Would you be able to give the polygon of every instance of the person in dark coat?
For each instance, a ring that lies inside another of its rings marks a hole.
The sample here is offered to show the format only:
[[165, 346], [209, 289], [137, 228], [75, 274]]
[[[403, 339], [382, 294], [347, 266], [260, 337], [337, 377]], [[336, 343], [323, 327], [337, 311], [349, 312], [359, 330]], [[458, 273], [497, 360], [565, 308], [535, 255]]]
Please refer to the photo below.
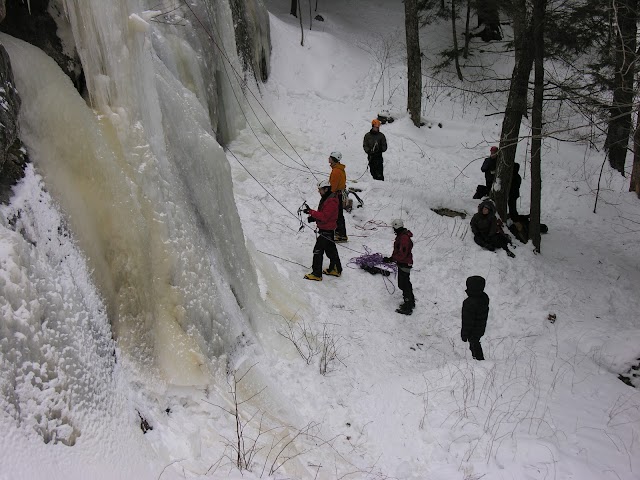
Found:
[[379, 119], [373, 119], [371, 123], [373, 128], [364, 136], [363, 143], [363, 150], [367, 153], [369, 169], [373, 179], [384, 181], [383, 164], [383, 154], [387, 149], [387, 144], [385, 135], [378, 130], [381, 124]]
[[508, 202], [508, 210], [510, 218], [515, 222], [517, 221], [519, 216], [517, 210], [517, 200], [520, 196], [520, 189], [522, 178], [518, 172], [519, 172], [520, 165], [518, 163], [514, 163], [513, 167], [511, 185], [509, 193]]
[[495, 206], [492, 200], [486, 199], [479, 204], [478, 211], [472, 218], [470, 224], [474, 237], [475, 243], [485, 249], [493, 251], [497, 248], [504, 249], [509, 257], [515, 257], [515, 254], [509, 250], [510, 238], [502, 230], [502, 228], [496, 216], [496, 211]]
[[490, 156], [485, 159], [481, 167], [481, 171], [485, 173], [486, 191], [487, 196], [491, 191], [492, 186], [495, 180], [496, 171], [497, 167], [498, 153], [498, 148], [493, 145], [490, 149]]
[[484, 360], [484, 357], [480, 341], [485, 332], [489, 309], [489, 297], [484, 291], [486, 282], [484, 278], [480, 276], [469, 276], [466, 281], [466, 292], [468, 296], [463, 302], [462, 309], [462, 317], [461, 338], [463, 342], [468, 342], [473, 358], [477, 360]]
[[413, 246], [412, 237], [412, 232], [404, 227], [404, 223], [402, 219], [395, 219], [390, 223], [396, 234], [393, 251], [391, 257], [383, 257], [384, 263], [395, 262], [398, 267], [398, 287], [403, 293], [403, 302], [395, 312], [407, 315], [411, 315], [415, 306], [415, 300], [410, 279], [410, 274], [413, 264], [412, 250]]
[[[336, 245], [334, 239], [334, 235], [337, 223], [339, 205], [336, 194], [331, 192], [331, 186], [329, 180], [325, 180], [318, 183], [318, 191], [321, 197], [317, 211], [307, 207], [302, 211], [309, 216], [309, 222], [316, 222], [318, 230], [318, 234], [313, 253], [312, 272], [303, 277], [308, 280], [322, 281], [322, 274], [341, 277], [342, 267]], [[329, 259], [329, 268], [322, 271], [323, 257], [325, 253]]]

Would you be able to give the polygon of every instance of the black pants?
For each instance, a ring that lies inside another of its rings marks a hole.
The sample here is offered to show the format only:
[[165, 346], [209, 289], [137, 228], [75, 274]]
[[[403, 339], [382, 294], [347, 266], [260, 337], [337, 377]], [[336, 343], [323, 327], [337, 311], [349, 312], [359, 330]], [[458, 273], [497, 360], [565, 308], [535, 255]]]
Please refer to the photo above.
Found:
[[312, 273], [317, 276], [322, 276], [322, 271], [323, 257], [325, 253], [329, 259], [329, 267], [330, 271], [335, 266], [339, 272], [342, 272], [342, 268], [334, 238], [334, 231], [330, 230], [320, 230], [314, 247], [313, 254]]
[[498, 248], [508, 250], [509, 240], [506, 235], [497, 234], [491, 237], [485, 238], [479, 235], [474, 235], [474, 242], [478, 245], [485, 249], [492, 251]]
[[405, 304], [411, 308], [415, 307], [415, 298], [413, 293], [412, 286], [410, 279], [410, 271], [411, 267], [398, 265], [398, 287], [403, 293], [403, 299]]
[[480, 338], [468, 338], [469, 346], [470, 349], [472, 354], [472, 357], [477, 360], [484, 360], [484, 357], [482, 347], [480, 342]]
[[379, 180], [384, 181], [383, 166], [383, 159], [382, 155], [370, 155], [368, 158], [370, 172], [374, 180]]
[[485, 172], [485, 181], [487, 190], [486, 195], [490, 195], [491, 189], [495, 179], [495, 175], [489, 172]]
[[339, 205], [339, 209], [337, 223], [337, 227], [335, 233], [340, 236], [346, 237], [347, 236], [346, 232], [346, 228], [344, 216], [343, 201], [343, 195], [342, 191], [338, 191], [337, 194]]

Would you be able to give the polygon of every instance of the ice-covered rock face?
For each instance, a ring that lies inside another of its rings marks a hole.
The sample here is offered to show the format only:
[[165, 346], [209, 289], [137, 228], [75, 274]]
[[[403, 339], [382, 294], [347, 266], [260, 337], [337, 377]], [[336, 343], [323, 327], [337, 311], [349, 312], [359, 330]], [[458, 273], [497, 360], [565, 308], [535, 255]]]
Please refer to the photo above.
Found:
[[[6, 16], [0, 25], [0, 31], [28, 42], [40, 48], [56, 61], [60, 67], [71, 79], [80, 91], [82, 87], [82, 68], [70, 34], [70, 25], [65, 15], [62, 0], [30, 0], [9, 2], [5, 10]], [[3, 0], [2, 4], [3, 8], [5, 4]]]
[[20, 98], [15, 87], [9, 56], [4, 48], [0, 44], [0, 203], [7, 203], [11, 195], [11, 188], [17, 181], [23, 177], [23, 170], [26, 159], [26, 151], [18, 137], [18, 114], [20, 106]]
[[[235, 98], [241, 98], [242, 66], [236, 50], [233, 18], [229, 2], [189, 2], [182, 10], [170, 12], [157, 2], [64, 0], [64, 10], [84, 70], [90, 108], [58, 66], [38, 49], [4, 35], [1, 39], [11, 55], [18, 89], [23, 101], [20, 117], [22, 136], [39, 173], [69, 220], [70, 228], [89, 260], [94, 279], [105, 301], [116, 341], [129, 365], [170, 383], [188, 385], [207, 383], [210, 363], [225, 352], [239, 334], [250, 336], [260, 298], [254, 269], [246, 248], [234, 198], [229, 164], [217, 138], [230, 138], [245, 123]], [[260, 45], [258, 51], [269, 52], [269, 45]], [[254, 11], [265, 8], [255, 3]], [[214, 47], [211, 32], [216, 34]]]

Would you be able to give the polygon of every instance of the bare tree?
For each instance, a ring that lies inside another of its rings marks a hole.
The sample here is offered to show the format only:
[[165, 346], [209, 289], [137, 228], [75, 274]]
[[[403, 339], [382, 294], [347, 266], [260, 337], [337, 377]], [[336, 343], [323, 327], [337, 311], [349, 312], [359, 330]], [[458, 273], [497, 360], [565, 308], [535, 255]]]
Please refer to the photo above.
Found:
[[409, 112], [413, 123], [416, 127], [420, 127], [422, 80], [421, 62], [418, 29], [418, 15], [417, 0], [405, 0], [405, 23], [407, 54], [408, 78], [408, 89], [407, 108]]
[[632, 117], [634, 90], [636, 45], [638, 10], [638, 0], [612, 0], [614, 21], [613, 25], [615, 37], [615, 72], [613, 96], [610, 112], [610, 117], [605, 144], [611, 166], [624, 176], [624, 170], [629, 137], [632, 126]]
[[544, 100], [544, 21], [546, 0], [534, 0], [533, 8], [534, 58], [535, 69], [534, 80], [534, 95], [532, 111], [531, 171], [531, 202], [529, 235], [534, 246], [534, 251], [540, 254], [541, 248], [540, 221], [541, 207], [541, 156], [542, 134], [542, 112]]
[[640, 105], [638, 111], [636, 122], [636, 126], [634, 134], [633, 164], [632, 168], [630, 185], [629, 190], [635, 192], [640, 199]]
[[455, 0], [451, 0], [451, 15], [453, 40], [454, 56], [455, 66], [458, 77], [460, 81], [463, 81], [463, 76], [460, 67], [459, 58], [459, 54], [457, 38], [456, 27], [456, 19]]
[[299, 0], [291, 0], [290, 9], [290, 14], [294, 16], [295, 17], [297, 17], [298, 1]]
[[533, 49], [530, 40], [533, 35], [532, 22], [527, 18], [526, 5], [526, 0], [515, 0], [514, 5], [515, 64], [513, 69], [508, 98], [501, 130], [499, 157], [496, 175], [491, 195], [495, 202], [498, 213], [504, 219], [506, 218], [508, 197], [511, 184], [512, 171], [517, 148], [522, 117], [526, 114], [527, 106], [528, 83], [533, 64]]
[[472, 0], [467, 0], [466, 20], [465, 27], [465, 40], [463, 52], [463, 58], [467, 59], [469, 51], [469, 44], [471, 36], [470, 31], [470, 20], [471, 6]]

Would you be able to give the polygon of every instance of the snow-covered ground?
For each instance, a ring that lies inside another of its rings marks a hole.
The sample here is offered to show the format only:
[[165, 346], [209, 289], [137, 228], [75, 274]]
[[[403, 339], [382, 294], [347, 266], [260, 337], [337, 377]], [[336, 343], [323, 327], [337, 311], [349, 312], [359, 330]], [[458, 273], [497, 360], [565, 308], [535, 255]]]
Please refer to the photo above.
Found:
[[[403, 2], [321, 2], [323, 22], [313, 22], [313, 30], [304, 29], [304, 46], [300, 46], [300, 29], [285, 0], [267, 2], [272, 14], [273, 74], [260, 99], [287, 139], [272, 126], [256, 134], [269, 152], [256, 143], [254, 132], [248, 130], [229, 147], [242, 164], [229, 155], [234, 173], [234, 189], [246, 236], [265, 257], [257, 262], [265, 277], [275, 268], [293, 305], [276, 310], [289, 320], [320, 332], [326, 327], [340, 347], [334, 372], [322, 377], [314, 360], [308, 367], [301, 357], [282, 356], [282, 345], [269, 357], [267, 369], [302, 418], [321, 422], [327, 439], [342, 433], [335, 446], [346, 457], [361, 459], [358, 467], [398, 478], [627, 478], [640, 478], [640, 394], [617, 379], [639, 355], [638, 302], [638, 200], [627, 191], [628, 179], [606, 172], [597, 213], [593, 213], [594, 191], [603, 154], [583, 146], [545, 140], [543, 164], [543, 219], [551, 231], [543, 237], [542, 255], [533, 255], [532, 246], [519, 244], [514, 259], [477, 248], [465, 220], [438, 216], [432, 209], [446, 207], [474, 214], [478, 201], [471, 199], [476, 185], [483, 182], [479, 161], [499, 138], [501, 118], [481, 100], [442, 92], [424, 106], [428, 127], [414, 128], [405, 112], [405, 73], [403, 61]], [[418, 305], [410, 318], [394, 313], [402, 295], [390, 282], [357, 269], [345, 268], [342, 278], [325, 277], [321, 284], [301, 279], [309, 268], [315, 238], [310, 228], [300, 232], [295, 212], [304, 199], [312, 206], [318, 201], [315, 183], [329, 173], [327, 158], [332, 150], [342, 151], [349, 186], [361, 189], [365, 207], [346, 214], [349, 242], [338, 246], [343, 265], [368, 251], [390, 254], [394, 237], [389, 221], [400, 216], [414, 235], [414, 268], [411, 276]], [[460, 337], [460, 308], [465, 295], [465, 278], [471, 275], [484, 275], [491, 304], [487, 333], [483, 340], [487, 361], [475, 362]], [[387, 107], [397, 121], [381, 126], [390, 147], [385, 157], [385, 183], [371, 180], [361, 141], [377, 111]], [[422, 46], [430, 60], [450, 36], [447, 24], [422, 29]], [[524, 176], [519, 211], [528, 213], [530, 180], [526, 139], [517, 152]], [[513, 63], [489, 51], [483, 61], [507, 77]], [[554, 325], [546, 319], [550, 312], [558, 316]]]
[[[544, 140], [542, 220], [550, 227], [542, 242], [542, 255], [533, 255], [531, 244], [518, 244], [515, 259], [478, 248], [467, 224], [478, 203], [470, 197], [483, 179], [479, 165], [499, 136], [501, 117], [482, 100], [435, 87], [424, 105], [427, 126], [415, 129], [405, 111], [404, 20], [401, 0], [320, 1], [324, 22], [314, 21], [311, 32], [305, 15], [304, 47], [300, 45], [300, 25], [288, 14], [289, 0], [271, 0], [272, 76], [256, 95], [271, 119], [250, 99], [261, 121], [252, 120], [227, 150], [237, 207], [264, 301], [257, 333], [260, 345], [249, 349], [241, 338], [229, 364], [222, 358], [209, 386], [159, 388], [146, 392], [115, 364], [113, 377], [99, 383], [113, 389], [107, 394], [113, 420], [98, 413], [80, 421], [94, 426], [71, 447], [36, 443], [16, 430], [0, 444], [6, 459], [0, 461], [0, 478], [235, 478], [236, 408], [245, 431], [245, 452], [255, 460], [245, 478], [550, 479], [640, 479], [640, 393], [617, 379], [640, 356], [638, 238], [638, 200], [627, 191], [627, 180], [605, 169], [597, 212], [592, 213], [602, 154], [581, 145]], [[358, 188], [365, 205], [346, 215], [349, 242], [338, 246], [344, 269], [342, 277], [309, 283], [302, 276], [309, 272], [315, 236], [309, 225], [301, 231], [296, 209], [306, 200], [313, 207], [319, 199], [315, 184], [329, 174], [328, 154], [336, 149], [342, 152], [349, 186]], [[393, 277], [372, 276], [348, 263], [368, 251], [390, 255], [394, 237], [389, 221], [400, 216], [414, 234], [414, 266], [411, 276], [417, 305], [412, 317], [394, 313], [402, 298]], [[483, 345], [486, 361], [476, 362], [460, 338], [460, 313], [467, 276], [485, 276], [491, 308]], [[372, 120], [380, 109], [389, 109], [396, 121], [381, 127], [390, 147], [385, 156], [385, 182], [372, 181], [361, 144]], [[448, 25], [422, 29], [426, 61], [434, 61], [438, 46], [448, 45]], [[529, 211], [529, 174], [525, 139], [517, 152], [523, 178], [519, 211]], [[511, 66], [507, 57], [489, 52], [473, 58], [508, 76]], [[8, 248], [1, 254], [4, 285], [21, 285]], [[99, 301], [87, 293], [89, 317], [106, 328]], [[134, 408], [142, 408], [154, 429], [142, 435]], [[467, 219], [441, 217], [431, 210], [444, 207], [466, 212]], [[320, 374], [322, 347], [328, 347], [328, 373]], [[227, 385], [227, 365], [237, 366], [236, 384]], [[48, 428], [71, 437], [60, 418]], [[28, 193], [40, 190], [36, 177], [22, 186]], [[66, 279], [63, 271], [25, 274]], [[68, 275], [76, 282], [86, 271], [79, 267]], [[95, 339], [93, 349], [111, 348]], [[19, 238], [5, 239], [0, 244], [25, 242]], [[81, 361], [95, 358], [90, 347]], [[306, 360], [286, 337], [294, 338]], [[50, 204], [46, 197], [32, 205]], [[64, 222], [53, 219], [51, 229]], [[112, 468], [102, 466], [118, 459]]]

